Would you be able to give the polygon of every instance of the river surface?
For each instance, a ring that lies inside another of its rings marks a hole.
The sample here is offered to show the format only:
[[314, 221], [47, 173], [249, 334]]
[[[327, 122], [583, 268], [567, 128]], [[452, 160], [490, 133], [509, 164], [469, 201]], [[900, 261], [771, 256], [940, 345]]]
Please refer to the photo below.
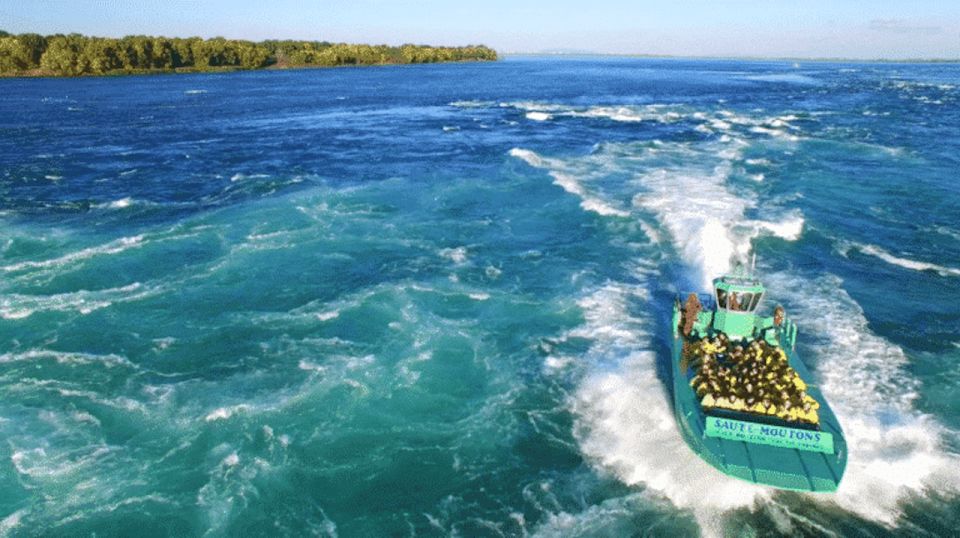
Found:
[[[245, 72], [226, 74], [0, 81], [0, 536], [773, 536], [950, 536], [960, 528], [960, 73], [959, 65], [512, 57], [495, 63]], [[668, 397], [670, 312], [676, 294], [708, 289], [709, 280], [754, 254], [768, 293], [762, 311], [781, 303], [800, 328], [798, 349], [845, 429], [850, 451], [847, 472], [836, 496], [778, 492], [722, 476], [690, 452], [679, 435]]]

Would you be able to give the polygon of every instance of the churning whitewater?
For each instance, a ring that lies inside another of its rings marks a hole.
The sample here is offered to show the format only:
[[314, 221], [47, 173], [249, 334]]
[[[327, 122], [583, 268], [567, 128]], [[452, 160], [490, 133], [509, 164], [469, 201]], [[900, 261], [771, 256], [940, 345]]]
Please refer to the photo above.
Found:
[[[0, 388], [0, 536], [67, 535], [229, 536], [239, 534], [540, 536], [913, 535], [949, 536], [960, 524], [960, 401], [956, 366], [960, 356], [960, 196], [954, 181], [960, 153], [960, 70], [957, 66], [590, 58], [517, 58], [496, 63], [69, 80], [5, 80], [0, 113]], [[728, 478], [691, 452], [678, 431], [669, 393], [671, 310], [675, 295], [708, 290], [711, 279], [754, 256], [768, 292], [762, 311], [781, 303], [800, 328], [798, 351], [841, 422], [850, 448], [847, 471], [835, 495], [787, 493]]]

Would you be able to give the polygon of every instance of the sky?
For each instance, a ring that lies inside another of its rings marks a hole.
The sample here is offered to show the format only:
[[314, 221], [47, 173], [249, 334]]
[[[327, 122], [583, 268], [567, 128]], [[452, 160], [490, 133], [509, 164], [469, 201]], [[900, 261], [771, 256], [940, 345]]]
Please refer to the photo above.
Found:
[[362, 43], [459, 45], [485, 44], [502, 53], [579, 52], [689, 56], [833, 58], [960, 58], [960, 0], [678, 0], [674, 1], [612, 0], [322, 0], [0, 0], [0, 29], [10, 32], [69, 33], [117, 37], [132, 34], [215, 37], [257, 40], [270, 39], [294, 39]]

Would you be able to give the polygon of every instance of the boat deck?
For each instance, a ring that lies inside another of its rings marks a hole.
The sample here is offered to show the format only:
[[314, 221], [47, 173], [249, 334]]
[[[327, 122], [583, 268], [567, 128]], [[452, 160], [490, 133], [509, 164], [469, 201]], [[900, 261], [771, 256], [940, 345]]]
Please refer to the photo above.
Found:
[[[675, 344], [673, 357], [674, 395], [677, 417], [684, 437], [693, 450], [710, 464], [726, 474], [753, 483], [762, 484], [789, 490], [826, 493], [836, 491], [844, 472], [847, 456], [847, 447], [837, 419], [817, 386], [809, 382], [812, 378], [809, 372], [793, 351], [786, 350], [790, 364], [808, 384], [808, 392], [822, 404], [820, 411], [819, 431], [831, 434], [834, 440], [834, 452], [830, 454], [821, 452], [791, 448], [714, 437], [706, 435], [706, 423], [708, 415], [702, 409], [695, 393], [688, 383], [687, 375], [680, 370], [680, 346]], [[743, 421], [750, 421], [749, 416], [737, 418]]]

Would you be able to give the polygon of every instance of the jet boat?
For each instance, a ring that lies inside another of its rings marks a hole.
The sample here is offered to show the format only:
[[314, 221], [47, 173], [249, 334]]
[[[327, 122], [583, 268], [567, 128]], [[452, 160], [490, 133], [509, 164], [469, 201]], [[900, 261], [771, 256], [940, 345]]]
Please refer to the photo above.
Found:
[[672, 367], [674, 407], [680, 431], [693, 452], [724, 474], [750, 482], [788, 490], [815, 492], [834, 492], [839, 485], [846, 465], [847, 447], [840, 424], [810, 373], [796, 353], [797, 326], [779, 305], [768, 318], [756, 313], [765, 294], [765, 287], [753, 276], [740, 269], [714, 280], [712, 293], [707, 295], [690, 294], [682, 305], [678, 296], [673, 311]]

